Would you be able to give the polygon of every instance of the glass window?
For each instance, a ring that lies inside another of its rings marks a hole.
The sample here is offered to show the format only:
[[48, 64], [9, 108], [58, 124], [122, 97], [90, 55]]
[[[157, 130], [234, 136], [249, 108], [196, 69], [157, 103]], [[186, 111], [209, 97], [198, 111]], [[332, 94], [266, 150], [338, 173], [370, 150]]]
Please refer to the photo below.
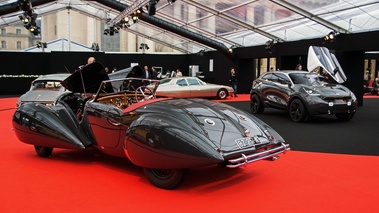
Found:
[[182, 86], [188, 86], [188, 85], [185, 79], [179, 79], [176, 83], [177, 85]]
[[21, 29], [16, 29], [16, 35], [20, 35], [21, 33]]
[[2, 41], [1, 44], [1, 48], [7, 48], [7, 46], [6, 41]]
[[200, 85], [200, 84], [197, 79], [193, 78], [191, 78], [187, 79], [187, 80], [190, 86], [191, 84], [191, 86], [194, 85]]
[[4, 35], [6, 34], [6, 29], [5, 28], [1, 28], [1, 34]]
[[17, 41], [16, 46], [17, 49], [21, 49], [22, 47], [21, 48], [22, 44], [21, 46], [21, 41]]

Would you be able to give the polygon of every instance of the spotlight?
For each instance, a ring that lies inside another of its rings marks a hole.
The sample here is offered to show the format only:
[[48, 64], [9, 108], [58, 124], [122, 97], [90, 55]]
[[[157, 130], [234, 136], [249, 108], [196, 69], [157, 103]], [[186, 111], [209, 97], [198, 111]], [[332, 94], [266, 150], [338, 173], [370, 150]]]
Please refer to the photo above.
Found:
[[100, 51], [99, 50], [99, 46], [98, 43], [94, 42], [92, 44], [92, 50], [96, 52]]
[[113, 36], [115, 32], [115, 28], [113, 27], [114, 26], [110, 27], [109, 31], [109, 35], [112, 36]]
[[160, 1], [158, 0], [150, 0], [148, 6], [147, 4], [148, 14], [151, 16], [155, 15], [156, 11], [156, 4]]
[[47, 48], [47, 43], [45, 42], [38, 42], [36, 46], [39, 48]]
[[148, 45], [145, 43], [141, 43], [139, 49], [146, 50], [150, 49]]
[[265, 48], [271, 55], [272, 51], [272, 47], [274, 46], [274, 40], [270, 40], [266, 42], [265, 44]]
[[335, 32], [331, 31], [333, 32], [331, 32], [327, 35], [324, 37], [325, 42], [333, 42], [335, 38]]
[[127, 17], [125, 17], [120, 21], [123, 23], [128, 23], [129, 21], [129, 17], [125, 16]]
[[137, 17], [139, 16], [135, 15], [133, 16], [132, 17], [133, 23], [137, 23], [139, 18]]
[[20, 9], [24, 11], [29, 12], [32, 10], [32, 5], [30, 1], [31, 0], [18, 0], [18, 5]]
[[168, 4], [172, 5], [176, 0], [167, 0]]

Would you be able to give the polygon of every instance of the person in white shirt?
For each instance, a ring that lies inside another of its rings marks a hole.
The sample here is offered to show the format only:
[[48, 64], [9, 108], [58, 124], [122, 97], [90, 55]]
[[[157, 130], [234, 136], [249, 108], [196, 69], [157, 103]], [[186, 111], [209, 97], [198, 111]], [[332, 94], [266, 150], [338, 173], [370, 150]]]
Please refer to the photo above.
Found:
[[176, 77], [182, 77], [182, 74], [180, 70], [178, 68], [176, 71]]

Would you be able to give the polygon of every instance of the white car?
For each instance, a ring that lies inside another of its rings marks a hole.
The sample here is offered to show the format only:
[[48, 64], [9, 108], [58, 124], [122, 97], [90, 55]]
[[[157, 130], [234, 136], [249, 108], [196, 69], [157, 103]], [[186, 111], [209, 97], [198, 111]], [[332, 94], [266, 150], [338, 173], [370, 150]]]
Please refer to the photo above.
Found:
[[183, 98], [215, 98], [223, 100], [227, 98], [229, 94], [233, 94], [234, 91], [232, 87], [223, 85], [213, 84], [207, 83], [196, 77], [174, 77], [172, 78], [168, 78], [160, 80], [159, 86], [156, 92], [156, 96], [160, 97]]

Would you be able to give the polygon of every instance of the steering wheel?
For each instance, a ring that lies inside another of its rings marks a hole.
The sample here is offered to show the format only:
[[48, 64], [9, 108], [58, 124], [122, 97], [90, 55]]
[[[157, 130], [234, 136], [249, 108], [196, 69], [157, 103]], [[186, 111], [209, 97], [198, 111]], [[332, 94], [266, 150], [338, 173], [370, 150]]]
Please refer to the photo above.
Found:
[[[152, 99], [155, 99], [156, 97], [152, 90], [152, 89], [148, 88], [150, 87], [145, 86], [142, 86], [138, 87], [135, 91], [135, 97], [137, 102], [140, 102]], [[141, 94], [143, 98], [142, 100], [141, 98]]]

